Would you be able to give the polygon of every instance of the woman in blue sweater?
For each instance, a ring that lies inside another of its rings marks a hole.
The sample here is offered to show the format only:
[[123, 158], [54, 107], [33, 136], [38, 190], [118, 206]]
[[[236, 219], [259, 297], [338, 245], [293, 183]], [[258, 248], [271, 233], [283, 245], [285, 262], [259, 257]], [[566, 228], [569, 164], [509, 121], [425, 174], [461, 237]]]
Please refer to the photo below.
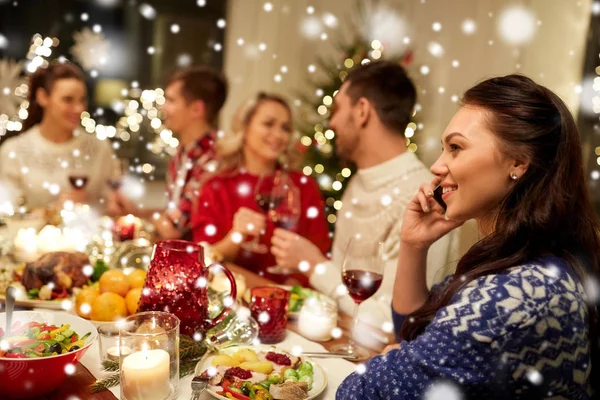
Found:
[[[431, 169], [436, 176], [432, 183], [423, 185], [408, 207], [404, 216], [398, 267], [392, 304], [398, 343], [392, 350], [367, 362], [364, 369], [349, 376], [336, 391], [338, 399], [418, 399], [431, 397], [444, 399], [547, 398], [585, 399], [592, 398], [592, 367], [597, 370], [596, 306], [584, 290], [599, 267], [600, 226], [593, 210], [587, 191], [578, 130], [568, 108], [553, 92], [523, 76], [511, 75], [483, 81], [466, 92], [460, 108], [442, 136], [443, 152]], [[460, 260], [455, 273], [429, 292], [425, 280], [427, 251], [433, 242], [472, 217], [477, 220], [481, 238]], [[442, 183], [446, 212], [433, 200], [433, 188]]]

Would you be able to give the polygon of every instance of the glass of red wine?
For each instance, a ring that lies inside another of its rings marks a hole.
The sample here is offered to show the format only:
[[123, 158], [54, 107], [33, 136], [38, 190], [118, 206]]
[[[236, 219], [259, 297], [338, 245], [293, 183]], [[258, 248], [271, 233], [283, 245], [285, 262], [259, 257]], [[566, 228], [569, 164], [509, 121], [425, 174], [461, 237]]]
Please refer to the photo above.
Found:
[[83, 190], [88, 182], [88, 176], [87, 172], [84, 167], [83, 162], [83, 158], [79, 152], [74, 153], [70, 166], [68, 180], [73, 189], [78, 190]]
[[108, 186], [114, 191], [119, 190], [122, 184], [122, 178], [127, 172], [128, 165], [128, 161], [124, 159], [115, 158], [112, 158], [110, 175], [107, 181]]
[[[269, 217], [273, 224], [278, 228], [294, 231], [300, 218], [301, 212], [301, 193], [299, 188], [292, 181], [286, 172], [282, 172], [276, 179], [271, 194], [272, 198], [281, 199], [281, 201], [273, 204], [269, 211]], [[273, 266], [267, 268], [268, 273], [282, 275], [288, 275], [296, 273], [301, 273], [297, 266], [293, 267]]]
[[[354, 237], [349, 241], [342, 265], [342, 281], [355, 304], [353, 323], [353, 330], [356, 330], [358, 323], [358, 312], [360, 304], [375, 294], [380, 287], [383, 279], [383, 273], [385, 264], [383, 248], [383, 243], [370, 241], [369, 238]], [[357, 347], [351, 334], [348, 343], [340, 344], [330, 347], [331, 352], [347, 353], [355, 357], [360, 360], [366, 359], [370, 357], [369, 353], [364, 349]]]
[[[273, 198], [271, 194], [273, 186], [271, 178], [262, 174], [258, 179], [258, 180], [254, 189], [254, 199], [259, 209], [266, 215], [271, 207], [272, 208], [274, 204], [279, 203], [282, 199]], [[260, 243], [260, 239], [262, 232], [259, 231], [250, 242], [244, 242], [241, 246], [244, 250], [260, 254], [266, 254], [268, 251], [268, 247], [264, 244]]]

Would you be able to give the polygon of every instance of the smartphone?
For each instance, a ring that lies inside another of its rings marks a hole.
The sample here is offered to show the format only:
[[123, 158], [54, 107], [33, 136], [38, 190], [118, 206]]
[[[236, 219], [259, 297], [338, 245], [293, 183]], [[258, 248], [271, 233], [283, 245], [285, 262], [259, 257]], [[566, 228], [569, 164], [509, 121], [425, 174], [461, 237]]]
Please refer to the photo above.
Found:
[[445, 212], [447, 208], [447, 206], [442, 197], [443, 192], [443, 188], [440, 183], [433, 191], [433, 197], [436, 202], [442, 207]]

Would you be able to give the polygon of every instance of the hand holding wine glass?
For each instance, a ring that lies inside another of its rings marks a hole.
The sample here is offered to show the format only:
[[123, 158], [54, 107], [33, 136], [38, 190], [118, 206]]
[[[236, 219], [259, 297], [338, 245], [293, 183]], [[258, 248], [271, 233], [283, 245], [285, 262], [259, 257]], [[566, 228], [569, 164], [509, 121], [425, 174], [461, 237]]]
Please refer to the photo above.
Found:
[[[359, 238], [353, 237], [348, 243], [342, 266], [342, 280], [350, 296], [355, 303], [354, 320], [353, 327], [356, 328], [358, 321], [358, 312], [360, 304], [374, 295], [381, 286], [385, 264], [383, 248], [383, 243], [379, 242], [373, 242], [366, 238]], [[365, 359], [369, 358], [369, 353], [365, 350], [357, 347], [354, 342], [353, 335], [351, 335], [348, 343], [334, 346], [329, 350], [333, 352], [343, 352], [353, 355], [359, 359]]]
[[[270, 179], [272, 178], [261, 175], [258, 180], [254, 189], [254, 195], [255, 201], [259, 209], [265, 214], [266, 214], [271, 207], [273, 203], [281, 200], [273, 199], [271, 196], [272, 185]], [[241, 247], [245, 250], [260, 254], [264, 254], [268, 252], [268, 247], [260, 242], [260, 238], [262, 229], [254, 237], [252, 241], [242, 243]]]
[[125, 159], [113, 158], [111, 162], [111, 166], [109, 178], [107, 179], [107, 183], [110, 188], [114, 191], [119, 190], [122, 185], [122, 178], [126, 175], [128, 166], [128, 161]]
[[[273, 187], [271, 196], [275, 199], [281, 199], [281, 201], [272, 203], [272, 207], [269, 211], [269, 217], [276, 227], [290, 231], [294, 231], [300, 218], [301, 210], [300, 190], [291, 180], [286, 172], [282, 172]], [[292, 267], [276, 265], [267, 268], [267, 272], [272, 274], [287, 275], [301, 272], [297, 266]]]

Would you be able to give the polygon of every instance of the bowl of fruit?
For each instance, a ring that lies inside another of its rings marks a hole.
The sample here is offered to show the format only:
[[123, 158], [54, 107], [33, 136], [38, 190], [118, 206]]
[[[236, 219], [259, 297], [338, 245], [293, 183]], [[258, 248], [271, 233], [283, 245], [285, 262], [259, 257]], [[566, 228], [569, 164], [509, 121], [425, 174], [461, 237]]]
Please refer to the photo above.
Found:
[[88, 320], [96, 326], [114, 322], [137, 312], [140, 299], [146, 276], [146, 272], [141, 269], [130, 268], [125, 270], [117, 269], [108, 269], [100, 275], [98, 281], [84, 287], [80, 290], [75, 290], [72, 313]]
[[18, 311], [13, 313], [13, 320], [10, 331], [6, 325], [6, 313], [0, 313], [0, 386], [3, 398], [14, 399], [22, 399], [42, 396], [55, 390], [64, 382], [67, 376], [75, 372], [75, 366], [96, 339], [97, 333], [96, 329], [91, 323], [76, 316], [63, 313], [28, 311]]

